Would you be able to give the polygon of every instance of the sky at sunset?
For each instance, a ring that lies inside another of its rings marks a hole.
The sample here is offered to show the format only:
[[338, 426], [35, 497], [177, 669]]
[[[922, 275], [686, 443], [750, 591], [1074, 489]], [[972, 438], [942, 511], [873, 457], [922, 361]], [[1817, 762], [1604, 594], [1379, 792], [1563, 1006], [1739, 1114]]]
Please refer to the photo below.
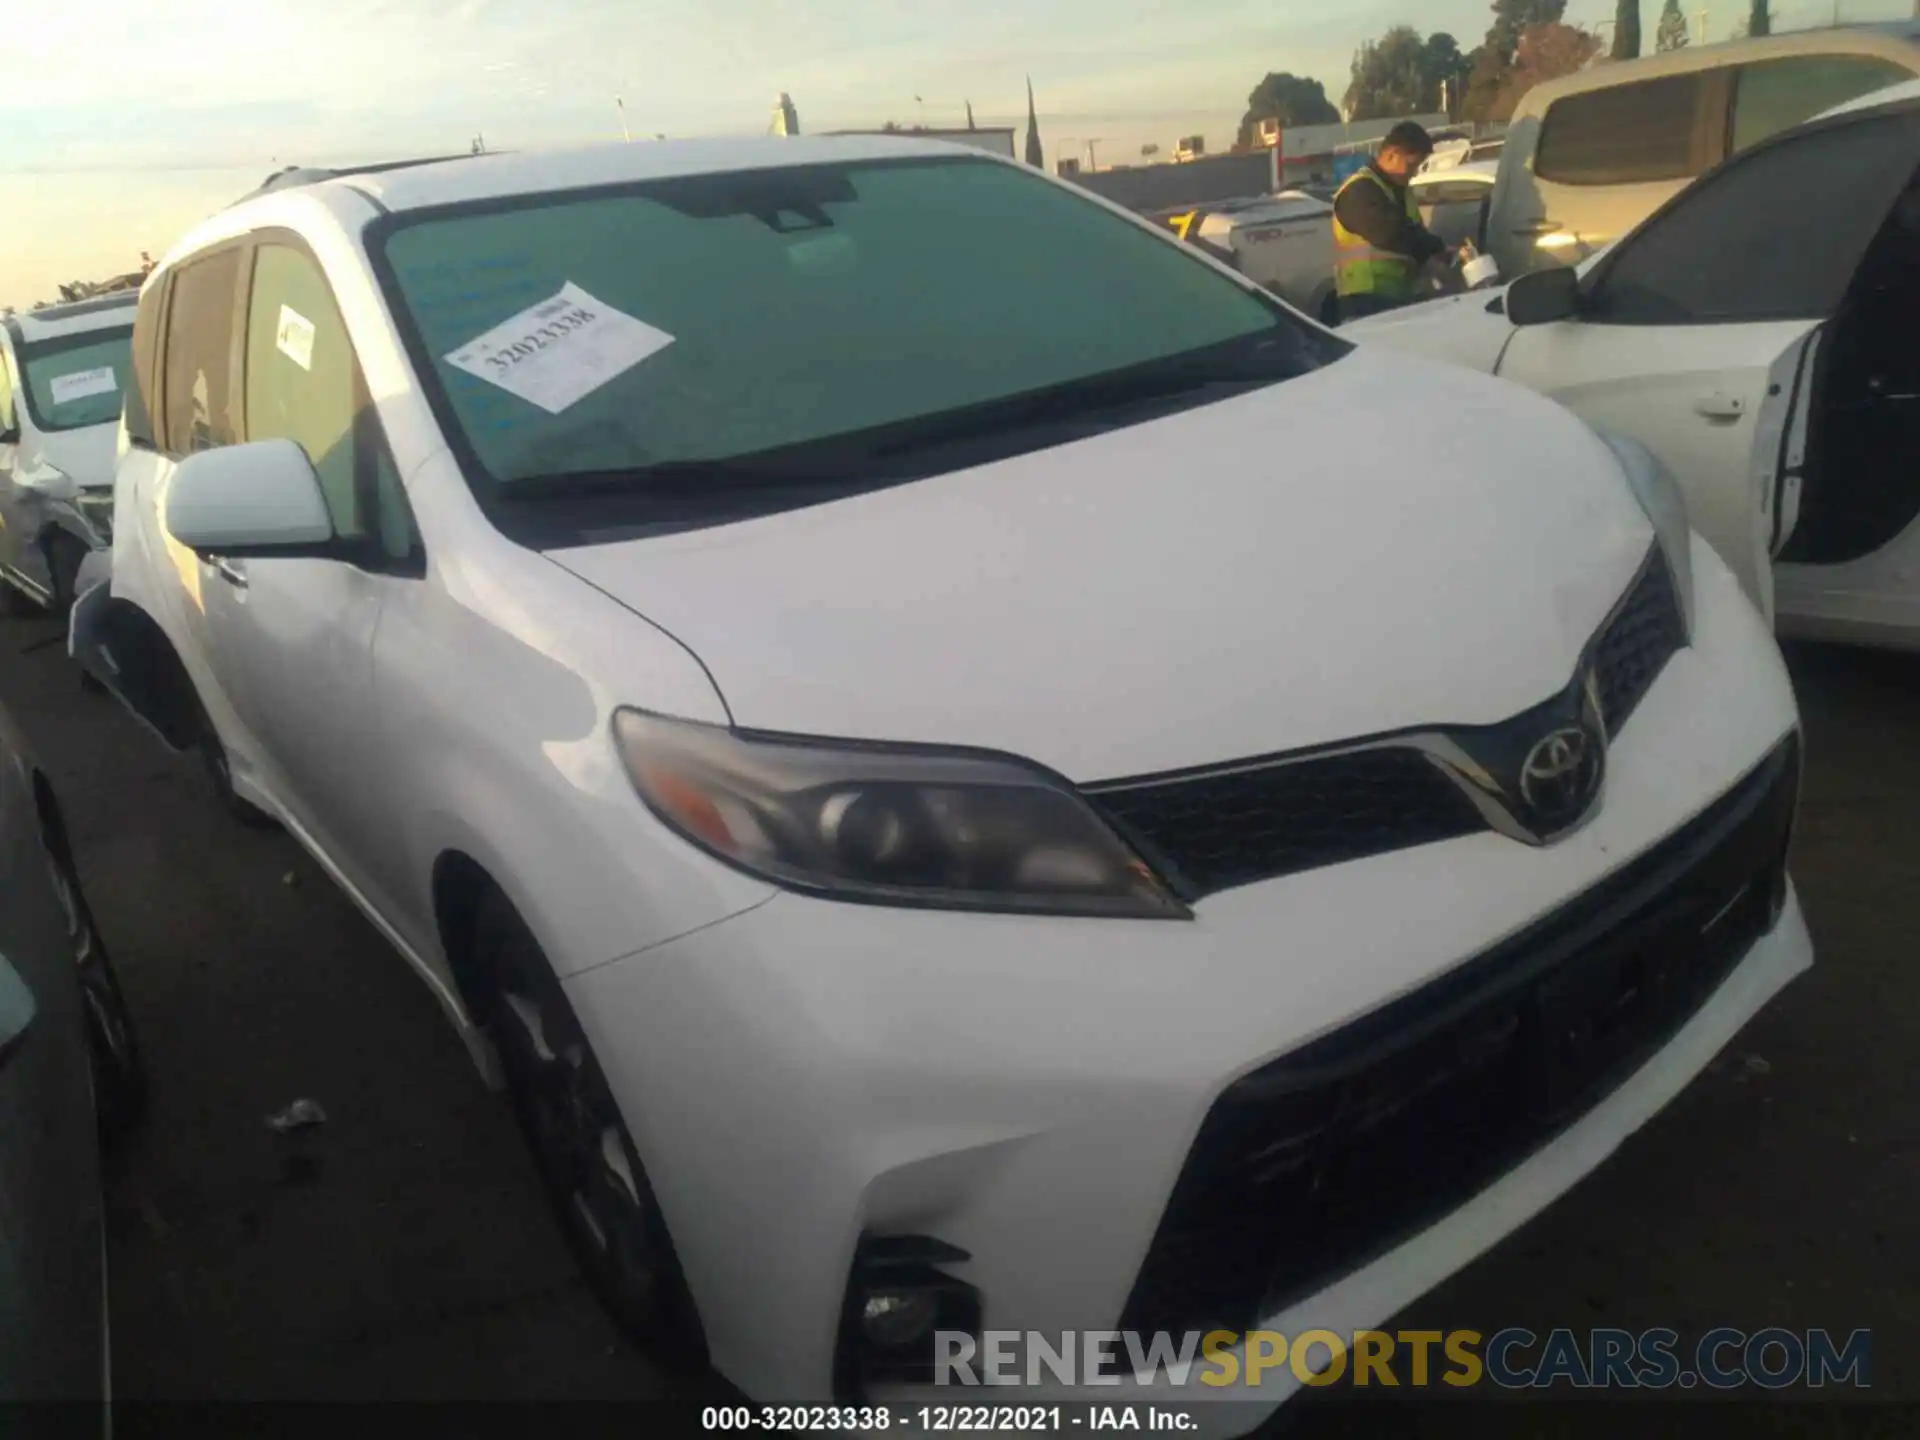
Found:
[[[0, 34], [7, 35], [8, 81], [0, 90], [1, 305], [53, 298], [56, 283], [135, 269], [142, 248], [159, 255], [194, 221], [243, 194], [279, 165], [351, 163], [465, 151], [476, 134], [492, 148], [529, 148], [620, 139], [619, 95], [633, 136], [764, 132], [775, 96], [791, 92], [805, 130], [898, 123], [963, 124], [967, 100], [981, 125], [1024, 122], [1024, 75], [1032, 73], [1049, 156], [1096, 141], [1103, 165], [1199, 131], [1216, 150], [1230, 143], [1249, 90], [1269, 69], [1319, 77], [1338, 103], [1354, 47], [1401, 20], [1451, 32], [1471, 49], [1491, 18], [1486, 0], [1227, 0], [1201, 6], [1136, 0], [681, 0], [300, 0], [64, 0], [55, 7], [0, 0]], [[1862, 21], [1910, 15], [1912, 0], [1845, 0], [1843, 18]], [[1792, 0], [1776, 7], [1780, 28], [1828, 21], [1831, 0]], [[1611, 0], [1571, 0], [1567, 18], [1586, 24], [1612, 17]], [[1709, 29], [1722, 33], [1747, 6], [1720, 0]], [[1660, 0], [1645, 0], [1642, 21], [1650, 41]]]

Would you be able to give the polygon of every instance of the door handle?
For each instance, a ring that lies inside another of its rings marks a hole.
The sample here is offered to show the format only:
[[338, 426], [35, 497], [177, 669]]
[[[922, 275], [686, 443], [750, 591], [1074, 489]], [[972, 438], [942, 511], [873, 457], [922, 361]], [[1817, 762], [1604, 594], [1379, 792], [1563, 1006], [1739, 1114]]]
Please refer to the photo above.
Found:
[[1705, 418], [1717, 420], [1737, 420], [1745, 414], [1746, 404], [1742, 398], [1721, 393], [1698, 397], [1693, 403], [1695, 413]]
[[240, 562], [220, 557], [213, 557], [210, 562], [212, 568], [226, 582], [236, 588], [245, 590], [248, 585], [245, 569]]

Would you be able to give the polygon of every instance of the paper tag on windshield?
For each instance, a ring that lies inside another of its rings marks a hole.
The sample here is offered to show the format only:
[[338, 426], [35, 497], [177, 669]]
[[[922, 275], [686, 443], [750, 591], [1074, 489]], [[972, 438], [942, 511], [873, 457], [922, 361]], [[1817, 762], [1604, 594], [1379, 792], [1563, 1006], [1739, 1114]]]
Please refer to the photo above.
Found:
[[673, 343], [673, 336], [604, 304], [570, 281], [553, 297], [514, 315], [444, 357], [447, 363], [490, 382], [551, 413], [559, 414], [593, 391]]
[[312, 322], [284, 304], [280, 309], [276, 337], [276, 348], [303, 369], [311, 370], [315, 330]]
[[120, 389], [114, 370], [109, 366], [65, 374], [53, 378], [49, 386], [53, 404], [61, 405], [99, 394], [115, 393]]

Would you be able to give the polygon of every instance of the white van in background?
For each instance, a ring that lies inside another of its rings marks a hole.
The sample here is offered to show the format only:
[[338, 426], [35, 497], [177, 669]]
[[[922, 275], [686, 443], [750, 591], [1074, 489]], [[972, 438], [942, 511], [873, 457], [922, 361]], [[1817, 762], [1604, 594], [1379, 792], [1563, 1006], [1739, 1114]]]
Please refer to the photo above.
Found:
[[1578, 263], [1627, 232], [1696, 178], [1729, 156], [1852, 99], [1920, 76], [1920, 19], [1789, 34], [1690, 48], [1631, 61], [1606, 63], [1536, 87], [1522, 97], [1508, 131], [1489, 219], [1487, 247], [1509, 279], [1546, 266]]
[[115, 456], [123, 390], [130, 370], [131, 338], [137, 294], [129, 292], [26, 312], [0, 320], [0, 609], [10, 614], [42, 607], [63, 615], [74, 597], [80, 567], [90, 551], [110, 544]]

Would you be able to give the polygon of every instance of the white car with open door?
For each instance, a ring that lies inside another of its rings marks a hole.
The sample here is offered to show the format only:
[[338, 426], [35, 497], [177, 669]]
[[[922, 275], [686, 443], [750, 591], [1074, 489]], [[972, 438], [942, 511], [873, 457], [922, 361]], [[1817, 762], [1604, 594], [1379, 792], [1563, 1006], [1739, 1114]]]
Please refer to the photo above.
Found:
[[1829, 638], [1920, 647], [1920, 309], [1920, 81], [1864, 98], [1746, 151], [1701, 178], [1615, 245], [1576, 268], [1530, 273], [1492, 299], [1472, 294], [1345, 326], [1349, 338], [1483, 369], [1555, 397], [1595, 427], [1642, 444], [1677, 479], [1695, 529], [1713, 544], [1783, 630]]

